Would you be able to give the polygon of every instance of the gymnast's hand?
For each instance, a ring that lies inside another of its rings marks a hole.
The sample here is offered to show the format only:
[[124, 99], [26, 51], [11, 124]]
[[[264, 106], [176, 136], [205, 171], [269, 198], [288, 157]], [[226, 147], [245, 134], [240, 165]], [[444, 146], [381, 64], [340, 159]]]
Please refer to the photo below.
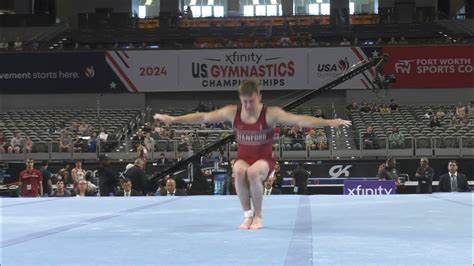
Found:
[[173, 123], [174, 117], [168, 115], [162, 114], [156, 114], [153, 116], [154, 120], [157, 120], [162, 122], [166, 124], [167, 125], [169, 125]]
[[352, 125], [352, 122], [348, 120], [338, 119], [331, 119], [333, 120], [329, 120], [329, 125], [332, 127], [346, 126], [348, 127]]

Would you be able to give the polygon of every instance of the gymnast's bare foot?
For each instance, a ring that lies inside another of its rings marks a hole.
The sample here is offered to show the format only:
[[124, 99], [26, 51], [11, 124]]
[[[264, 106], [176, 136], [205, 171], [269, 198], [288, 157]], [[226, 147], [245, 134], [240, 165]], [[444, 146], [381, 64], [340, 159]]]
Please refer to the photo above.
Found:
[[261, 229], [263, 226], [262, 222], [262, 218], [260, 217], [254, 217], [249, 229]]
[[243, 222], [239, 227], [241, 229], [247, 230], [250, 229], [251, 223], [252, 225], [253, 217], [247, 217], [249, 218], [245, 218]]

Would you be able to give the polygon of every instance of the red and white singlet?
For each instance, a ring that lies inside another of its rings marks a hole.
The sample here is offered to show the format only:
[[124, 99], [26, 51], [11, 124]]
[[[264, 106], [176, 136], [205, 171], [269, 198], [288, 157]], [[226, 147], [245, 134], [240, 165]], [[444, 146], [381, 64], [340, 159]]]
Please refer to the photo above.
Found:
[[249, 124], [244, 123], [241, 119], [241, 111], [242, 107], [238, 105], [233, 124], [233, 128], [236, 142], [238, 143], [237, 156], [236, 160], [244, 160], [250, 165], [261, 159], [267, 161], [269, 168], [269, 174], [273, 171], [275, 163], [272, 153], [272, 149], [274, 133], [274, 128], [267, 125], [266, 118], [266, 114], [267, 106], [263, 106], [259, 117], [255, 123]]

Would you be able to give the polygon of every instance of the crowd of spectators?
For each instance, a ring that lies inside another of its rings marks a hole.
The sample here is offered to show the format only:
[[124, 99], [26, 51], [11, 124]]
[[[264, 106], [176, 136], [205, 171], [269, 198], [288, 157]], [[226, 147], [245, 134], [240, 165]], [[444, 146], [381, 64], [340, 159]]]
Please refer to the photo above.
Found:
[[425, 115], [425, 117], [429, 119], [429, 125], [431, 128], [440, 127], [444, 127], [448, 126], [451, 127], [468, 126], [470, 123], [469, 117], [470, 109], [469, 105], [464, 104], [460, 101], [456, 107], [445, 110], [442, 108], [437, 109], [439, 110], [434, 110], [431, 108], [428, 109]]
[[362, 113], [372, 113], [389, 114], [393, 112], [398, 111], [399, 106], [398, 105], [393, 98], [392, 98], [388, 104], [386, 102], [380, 101], [381, 102], [373, 101], [370, 105], [366, 100], [362, 100], [360, 106], [359, 103], [355, 100], [357, 99], [352, 99], [351, 102], [346, 108], [349, 111], [359, 111]]
[[271, 30], [267, 37], [243, 38], [217, 38], [213, 39], [205, 38], [198, 38], [193, 44], [193, 48], [264, 48], [287, 47], [305, 47], [328, 46], [338, 46], [383, 45], [387, 44], [392, 45], [402, 45], [409, 44], [405, 37], [401, 36], [398, 40], [394, 37], [384, 41], [381, 37], [376, 40], [360, 40], [356, 37], [351, 40], [345, 37], [343, 37], [341, 41], [333, 40], [321, 39], [310, 33], [299, 32], [295, 34], [284, 32], [283, 35], [278, 37], [271, 36]]
[[105, 147], [109, 144], [109, 135], [103, 127], [99, 130], [95, 128], [91, 125], [84, 121], [80, 122], [74, 122], [68, 127], [66, 127], [60, 130], [59, 147], [59, 152], [96, 152], [99, 144]]

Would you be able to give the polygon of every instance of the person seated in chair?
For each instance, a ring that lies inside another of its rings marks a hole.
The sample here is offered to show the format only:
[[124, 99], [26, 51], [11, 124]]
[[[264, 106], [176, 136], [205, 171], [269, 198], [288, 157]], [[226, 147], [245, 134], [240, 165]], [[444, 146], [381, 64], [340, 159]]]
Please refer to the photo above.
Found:
[[182, 189], [176, 189], [176, 182], [174, 179], [170, 178], [166, 180], [166, 185], [165, 189], [161, 190], [160, 193], [161, 196], [184, 196], [186, 195], [186, 191]]
[[274, 172], [270, 177], [265, 180], [264, 185], [264, 195], [278, 195], [283, 193], [278, 189], [273, 187], [274, 179]]
[[116, 196], [123, 197], [137, 196], [141, 196], [141, 194], [137, 191], [132, 189], [132, 182], [131, 180], [126, 178], [126, 179], [123, 180], [121, 184], [122, 188], [123, 189], [116, 193]]
[[441, 192], [469, 192], [471, 191], [465, 174], [457, 172], [458, 168], [458, 165], [456, 161], [452, 160], [448, 164], [448, 170], [449, 172], [445, 174], [440, 176], [439, 180], [438, 191]]

